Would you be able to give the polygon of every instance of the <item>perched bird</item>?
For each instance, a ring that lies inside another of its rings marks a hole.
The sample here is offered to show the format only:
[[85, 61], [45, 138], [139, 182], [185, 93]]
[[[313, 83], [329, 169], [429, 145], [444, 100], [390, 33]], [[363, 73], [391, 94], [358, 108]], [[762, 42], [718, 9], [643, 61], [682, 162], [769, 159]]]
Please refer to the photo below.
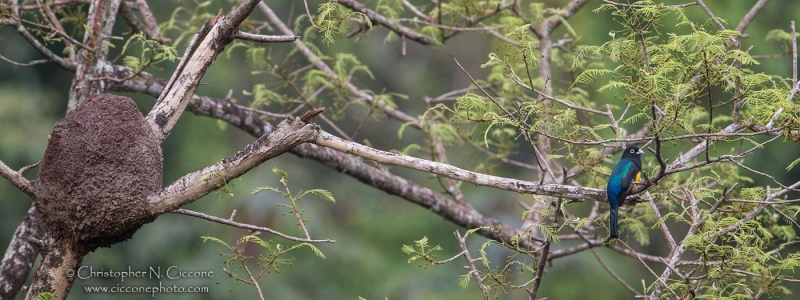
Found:
[[607, 186], [607, 195], [611, 207], [610, 214], [610, 238], [619, 238], [618, 231], [618, 209], [623, 203], [633, 185], [632, 182], [640, 180], [640, 173], [642, 165], [641, 160], [641, 156], [644, 152], [636, 147], [627, 147], [624, 151], [620, 160], [614, 168], [609, 178]]

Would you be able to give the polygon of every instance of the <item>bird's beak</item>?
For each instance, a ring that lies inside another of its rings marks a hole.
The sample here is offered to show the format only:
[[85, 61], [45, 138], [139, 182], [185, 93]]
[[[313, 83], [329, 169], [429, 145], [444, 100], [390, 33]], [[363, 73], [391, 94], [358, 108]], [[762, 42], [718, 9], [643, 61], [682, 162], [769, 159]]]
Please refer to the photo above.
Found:
[[636, 153], [639, 154], [640, 154], [640, 155], [644, 153], [645, 152], [641, 149], [638, 149], [640, 150]]

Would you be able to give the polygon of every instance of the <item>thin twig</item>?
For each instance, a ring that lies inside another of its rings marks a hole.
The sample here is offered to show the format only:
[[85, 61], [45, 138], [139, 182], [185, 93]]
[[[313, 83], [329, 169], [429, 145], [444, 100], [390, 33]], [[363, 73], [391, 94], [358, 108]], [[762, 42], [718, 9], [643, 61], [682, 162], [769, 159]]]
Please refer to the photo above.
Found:
[[467, 253], [467, 251], [465, 250], [461, 250], [463, 251], [447, 259], [439, 261], [428, 261], [433, 265], [438, 265], [445, 264], [454, 260]]
[[15, 171], [6, 165], [4, 162], [0, 161], [0, 176], [5, 178], [14, 185], [22, 191], [32, 197], [34, 197], [34, 191], [32, 183], [23, 176], [22, 173]]
[[270, 233], [291, 241], [313, 243], [334, 243], [337, 241], [328, 239], [318, 240], [307, 239], [290, 236], [269, 228], [256, 226], [254, 225], [236, 222], [231, 220], [208, 215], [206, 214], [181, 208], [170, 212], [173, 213], [181, 214], [195, 217], [234, 227]]
[[604, 269], [614, 278], [626, 288], [630, 292], [635, 295], [638, 295], [639, 293], [623, 279], [612, 270], [603, 260], [597, 253], [595, 249], [591, 248], [590, 250]]
[[466, 234], [463, 238], [457, 230], [454, 233], [454, 234], [461, 248], [464, 255], [465, 260], [467, 261], [468, 267], [473, 277], [476, 281], [478, 285], [481, 290], [484, 300], [489, 300], [490, 298], [486, 287], [479, 273], [476, 268], [470, 255], [467, 249], [465, 239], [470, 234]]
[[247, 266], [243, 261], [242, 264], [247, 273], [251, 279], [251, 284], [255, 286], [258, 292], [260, 299], [263, 300], [265, 299], [263, 295], [263, 293], [260, 286], [257, 281], [257, 280], [253, 275]]

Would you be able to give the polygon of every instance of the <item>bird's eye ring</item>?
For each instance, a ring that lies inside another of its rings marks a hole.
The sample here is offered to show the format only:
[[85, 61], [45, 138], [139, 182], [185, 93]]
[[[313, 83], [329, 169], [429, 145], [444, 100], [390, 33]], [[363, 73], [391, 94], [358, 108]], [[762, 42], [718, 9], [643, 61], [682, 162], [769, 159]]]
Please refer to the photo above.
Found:
[[634, 153], [635, 152], [632, 148], [630, 151], [630, 153]]

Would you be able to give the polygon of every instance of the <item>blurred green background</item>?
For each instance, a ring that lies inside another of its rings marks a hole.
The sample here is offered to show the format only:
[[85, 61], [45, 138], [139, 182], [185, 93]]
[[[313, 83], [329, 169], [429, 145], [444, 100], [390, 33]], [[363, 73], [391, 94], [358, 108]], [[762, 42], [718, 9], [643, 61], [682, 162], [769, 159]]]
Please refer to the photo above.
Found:
[[[463, 259], [439, 266], [421, 268], [418, 262], [409, 264], [400, 247], [426, 236], [443, 247], [439, 260], [460, 252], [452, 233], [459, 228], [424, 209], [370, 187], [315, 162], [286, 154], [265, 163], [234, 182], [234, 198], [220, 192], [210, 194], [185, 208], [227, 218], [234, 209], [239, 222], [269, 227], [294, 236], [302, 235], [293, 216], [282, 214], [287, 210], [276, 205], [287, 201], [274, 193], [249, 194], [258, 186], [281, 187], [278, 176], [270, 171], [275, 167], [288, 171], [291, 191], [319, 188], [330, 190], [338, 202], [334, 204], [309, 196], [301, 202], [312, 238], [336, 239], [337, 243], [316, 245], [328, 256], [322, 260], [305, 248], [289, 253], [295, 262], [263, 277], [260, 283], [267, 299], [442, 299], [479, 299], [479, 291], [474, 283], [464, 290], [458, 286], [459, 276], [465, 274]], [[319, 46], [325, 54], [353, 53], [375, 74], [375, 80], [360, 76], [356, 81], [358, 87], [409, 95], [397, 105], [411, 115], [421, 115], [425, 109], [423, 98], [469, 86], [469, 80], [450, 58], [452, 53], [474, 78], [484, 78], [488, 71], [480, 68], [490, 52], [499, 51], [501, 45], [489, 35], [473, 32], [461, 33], [441, 47], [425, 47], [408, 40], [406, 56], [401, 55], [401, 42], [383, 43], [388, 30], [379, 27], [359, 41], [340, 37], [332, 46]], [[234, 244], [246, 231], [182, 215], [166, 214], [141, 229], [131, 240], [89, 254], [82, 264], [96, 270], [144, 270], [175, 266], [188, 271], [214, 271], [214, 278], [162, 280], [164, 285], [209, 286], [209, 294], [172, 293], [156, 294], [154, 299], [257, 299], [253, 286], [237, 285], [220, 270], [226, 249], [215, 243], [204, 243], [200, 236], [213, 236]], [[14, 169], [34, 163], [42, 157], [51, 128], [65, 114], [67, 94], [73, 74], [50, 64], [22, 67], [0, 62], [0, 159]], [[255, 138], [229, 126], [222, 128], [216, 120], [186, 113], [164, 144], [164, 184], [211, 164], [237, 151]], [[554, 261], [542, 284], [540, 296], [555, 299], [632, 299], [602, 268], [590, 251]], [[235, 50], [229, 58], [222, 54], [204, 78], [198, 94], [222, 98], [231, 90], [238, 103], [249, 103], [250, 98], [242, 93], [259, 83], [278, 84], [278, 79], [264, 75], [251, 75], [240, 50]], [[771, 1], [746, 30], [743, 49], [755, 44], [752, 55], [783, 53], [786, 49], [763, 41], [767, 31], [778, 28], [788, 30], [792, 17], [800, 15], [800, 1]], [[517, 227], [521, 223], [519, 201], [530, 201], [532, 196], [467, 185], [461, 186], [469, 201], [485, 214]], [[609, 32], [619, 29], [606, 12], [592, 12], [602, 1], [592, 1], [568, 21], [579, 36], [575, 43], [598, 45], [609, 40]], [[382, 150], [399, 149], [410, 143], [425, 144], [423, 135], [408, 129], [400, 140], [395, 133], [401, 124], [395, 121], [369, 119], [357, 137]], [[0, 180], [0, 245], [6, 245], [32, 201], [4, 180]], [[77, 279], [69, 298], [74, 299], [142, 299], [151, 295], [137, 294], [93, 294], [82, 291], [87, 286], [157, 285], [159, 281], [109, 278]], [[752, 155], [746, 162], [749, 166], [766, 159], [775, 161], [773, 173], [781, 182], [797, 181], [800, 175], [784, 169], [797, 155], [781, 142]], [[642, 277], [651, 282], [653, 277], [635, 261], [602, 247], [596, 250], [623, 278], [640, 290]], [[42, 58], [10, 28], [3, 26], [0, 30], [0, 55], [23, 62]], [[732, 29], [756, 1], [705, 0], [710, 9]], [[753, 70], [791, 78], [791, 57], [762, 60]], [[160, 23], [179, 5], [194, 6], [190, 1], [149, 1]], [[440, 192], [437, 181], [423, 173], [391, 167], [392, 171]], [[291, 10], [295, 17], [303, 6], [301, 1], [272, 1], [266, 2], [286, 20]], [[351, 134], [362, 120], [365, 112], [351, 108], [351, 114], [335, 123]], [[497, 168], [497, 175], [522, 179], [534, 179], [527, 171], [510, 168]], [[684, 10], [696, 23], [707, 24], [708, 16], [695, 5]], [[455, 165], [482, 158], [461, 154], [457, 147], [448, 152]], [[124, 94], [135, 99], [145, 114], [155, 100], [144, 95]], [[273, 44], [273, 56], [281, 60], [292, 48], [292, 44]], [[653, 255], [666, 255], [657, 237], [649, 247], [639, 249]], [[163, 78], [168, 78], [176, 63], [160, 65], [165, 71], [147, 70]], [[485, 239], [474, 234], [469, 240], [470, 250], [476, 252]], [[501, 263], [509, 253], [494, 248], [489, 257]], [[524, 162], [535, 163], [524, 149], [514, 157]], [[519, 299], [527, 296], [516, 290], [499, 298]], [[562, 7], [567, 1], [543, 1], [546, 7]], [[589, 209], [591, 203], [570, 204], [573, 210]], [[287, 241], [262, 233], [262, 238], [289, 245]], [[247, 251], [254, 256], [266, 253], [253, 245]], [[291, 62], [300, 67], [308, 62], [294, 55]], [[567, 35], [563, 26], [552, 36], [556, 38]], [[128, 31], [119, 20], [117, 32]], [[265, 19], [257, 10], [250, 18]], [[309, 1], [313, 12], [320, 1]], [[228, 9], [229, 4], [213, 3], [220, 8]], [[690, 1], [664, 1], [672, 5]], [[34, 179], [36, 169], [25, 174]], [[320, 123], [323, 129], [333, 132], [326, 124]], [[568, 241], [556, 247], [569, 247]]]

